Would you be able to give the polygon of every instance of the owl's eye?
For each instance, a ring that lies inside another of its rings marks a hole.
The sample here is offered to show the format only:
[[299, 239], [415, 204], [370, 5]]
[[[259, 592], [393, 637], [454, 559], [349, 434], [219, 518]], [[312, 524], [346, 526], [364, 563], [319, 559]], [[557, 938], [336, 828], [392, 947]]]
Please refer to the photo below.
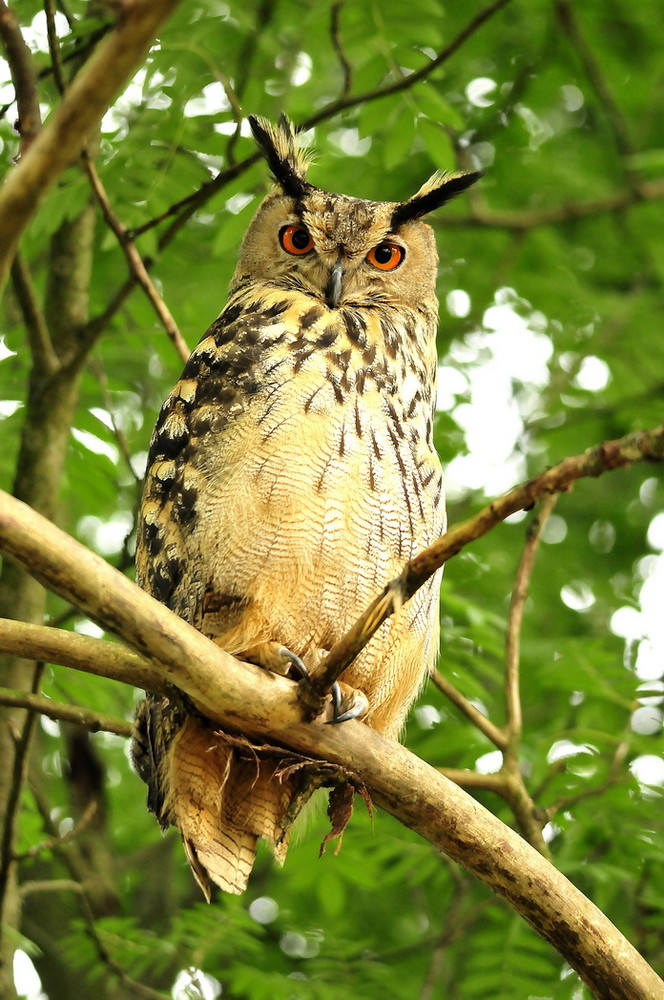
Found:
[[405, 256], [405, 252], [403, 248], [395, 243], [383, 242], [375, 247], [368, 253], [367, 258], [368, 262], [380, 270], [389, 271], [396, 269], [402, 262]]
[[280, 243], [283, 249], [288, 253], [294, 255], [303, 255], [308, 253], [314, 246], [313, 241], [307, 229], [301, 226], [289, 225], [281, 229], [279, 235]]

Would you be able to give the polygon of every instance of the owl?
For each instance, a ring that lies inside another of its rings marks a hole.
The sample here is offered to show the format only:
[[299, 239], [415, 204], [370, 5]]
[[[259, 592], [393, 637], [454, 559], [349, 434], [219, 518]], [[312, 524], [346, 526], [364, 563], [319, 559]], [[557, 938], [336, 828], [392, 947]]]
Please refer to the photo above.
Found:
[[[225, 308], [203, 336], [161, 409], [150, 446], [135, 557], [138, 584], [231, 654], [277, 672], [314, 675], [321, 660], [404, 563], [442, 534], [445, 524], [442, 469], [433, 444], [437, 309], [435, 286], [438, 261], [433, 232], [420, 218], [478, 180], [479, 173], [436, 174], [404, 202], [376, 202], [320, 190], [307, 180], [308, 159], [288, 122], [249, 118], [253, 133], [276, 181], [276, 189], [264, 199], [245, 235]], [[213, 885], [235, 894], [245, 890], [260, 837], [269, 842], [279, 862], [286, 856], [290, 824], [301, 797], [301, 774], [286, 771], [278, 753], [259, 756], [202, 718], [175, 688], [169, 695], [149, 695], [139, 707], [133, 749], [135, 768], [148, 786], [148, 805], [163, 827], [178, 826], [192, 870], [208, 899]], [[437, 657], [439, 574], [387, 621], [343, 675], [334, 699], [333, 722], [359, 718], [382, 734], [398, 737], [410, 706]]]

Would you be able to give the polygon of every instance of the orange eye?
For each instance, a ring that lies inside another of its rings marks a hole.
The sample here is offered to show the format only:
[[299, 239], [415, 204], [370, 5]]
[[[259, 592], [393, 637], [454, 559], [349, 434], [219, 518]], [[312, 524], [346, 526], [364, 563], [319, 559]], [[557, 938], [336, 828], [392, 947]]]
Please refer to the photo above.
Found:
[[396, 269], [402, 262], [405, 256], [405, 252], [403, 248], [395, 243], [383, 242], [372, 249], [367, 255], [367, 259], [370, 264], [379, 269], [386, 271], [390, 271]]
[[283, 249], [288, 253], [294, 255], [303, 255], [308, 253], [314, 246], [313, 241], [308, 231], [303, 226], [289, 225], [281, 229], [279, 235], [280, 243]]

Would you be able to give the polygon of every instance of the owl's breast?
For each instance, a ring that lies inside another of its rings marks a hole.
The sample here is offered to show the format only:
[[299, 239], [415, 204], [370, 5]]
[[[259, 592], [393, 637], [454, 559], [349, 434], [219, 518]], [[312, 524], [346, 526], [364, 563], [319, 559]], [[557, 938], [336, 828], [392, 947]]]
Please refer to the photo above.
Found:
[[[403, 563], [442, 532], [442, 472], [431, 442], [431, 359], [410, 359], [406, 350], [398, 351], [399, 330], [382, 319], [350, 310], [331, 310], [302, 298], [267, 302], [262, 323], [228, 311], [200, 343], [164, 410], [154, 440], [145, 516], [151, 517], [151, 500], [180, 513], [177, 536], [170, 549], [187, 569], [179, 589], [238, 595], [292, 615], [293, 621], [328, 622], [327, 630], [348, 627], [376, 592], [403, 567]], [[170, 455], [160, 460], [160, 435]]]

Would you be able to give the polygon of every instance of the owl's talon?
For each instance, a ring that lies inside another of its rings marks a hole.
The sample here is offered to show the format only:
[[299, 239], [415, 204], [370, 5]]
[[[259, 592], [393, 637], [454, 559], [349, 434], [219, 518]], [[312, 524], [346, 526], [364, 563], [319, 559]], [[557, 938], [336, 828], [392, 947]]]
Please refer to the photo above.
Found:
[[369, 701], [365, 694], [359, 690], [341, 682], [334, 684], [331, 690], [332, 706], [332, 718], [325, 720], [329, 724], [339, 724], [354, 719], [360, 719], [365, 716], [369, 708]]
[[274, 641], [268, 641], [258, 644], [237, 654], [239, 659], [243, 659], [256, 664], [269, 671], [284, 676], [290, 676], [297, 681], [309, 681], [309, 672], [302, 659], [281, 643]]
[[332, 723], [336, 723], [339, 719], [342, 707], [342, 694], [338, 682], [334, 682], [330, 690], [333, 712], [332, 719], [326, 721]]
[[289, 661], [290, 665], [289, 673], [297, 675], [294, 679], [300, 681], [304, 680], [309, 681], [310, 679], [309, 671], [303, 661], [295, 654], [285, 646], [280, 646], [279, 651], [280, 655], [285, 659]]

